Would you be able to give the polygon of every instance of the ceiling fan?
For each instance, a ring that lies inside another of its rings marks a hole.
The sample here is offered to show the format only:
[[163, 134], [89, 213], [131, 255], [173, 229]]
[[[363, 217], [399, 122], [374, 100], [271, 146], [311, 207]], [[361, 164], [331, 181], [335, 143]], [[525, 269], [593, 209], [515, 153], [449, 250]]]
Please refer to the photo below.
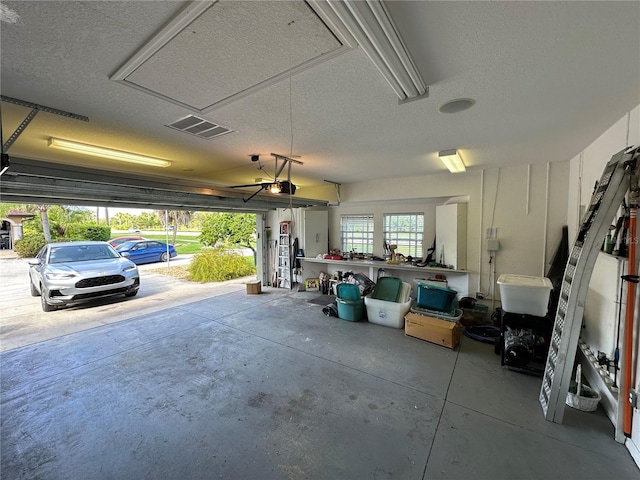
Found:
[[[228, 188], [238, 188], [259, 187], [259, 189], [249, 197], [243, 200], [245, 203], [249, 201], [262, 191], [266, 190], [275, 195], [294, 195], [297, 187], [291, 181], [291, 167], [292, 163], [303, 164], [301, 161], [277, 154], [271, 153], [270, 155], [274, 158], [275, 162], [274, 175], [270, 181], [241, 185], [235, 185]], [[259, 169], [264, 171], [264, 168], [260, 162], [260, 157], [258, 153], [250, 155], [251, 161], [259, 163]], [[287, 168], [287, 176], [286, 180], [278, 178], [286, 166]], [[279, 161], [282, 162], [279, 167]]]

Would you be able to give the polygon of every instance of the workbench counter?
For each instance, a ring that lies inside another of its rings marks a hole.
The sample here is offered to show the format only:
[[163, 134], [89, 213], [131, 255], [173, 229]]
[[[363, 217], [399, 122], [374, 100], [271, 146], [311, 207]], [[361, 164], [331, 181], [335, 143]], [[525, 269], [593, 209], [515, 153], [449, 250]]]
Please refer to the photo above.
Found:
[[304, 275], [316, 277], [319, 272], [313, 266], [313, 264], [321, 264], [327, 267], [322, 270], [332, 274], [338, 271], [348, 271], [352, 270], [365, 273], [371, 280], [376, 281], [379, 269], [383, 269], [388, 273], [402, 278], [409, 283], [413, 284], [413, 279], [418, 278], [425, 278], [439, 274], [444, 275], [449, 283], [449, 287], [458, 292], [458, 297], [467, 296], [469, 291], [469, 272], [466, 270], [458, 270], [436, 267], [419, 267], [402, 263], [394, 264], [390, 264], [385, 261], [361, 260], [333, 260], [318, 258], [301, 257], [297, 258], [303, 263], [303, 270], [309, 270], [312, 275]]

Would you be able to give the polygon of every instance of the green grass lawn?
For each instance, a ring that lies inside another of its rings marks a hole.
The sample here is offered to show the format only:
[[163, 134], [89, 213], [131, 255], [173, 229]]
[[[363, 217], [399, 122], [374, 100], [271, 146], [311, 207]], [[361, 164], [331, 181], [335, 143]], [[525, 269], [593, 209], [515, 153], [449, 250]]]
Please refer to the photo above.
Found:
[[[200, 252], [202, 245], [198, 239], [198, 235], [189, 235], [178, 232], [176, 239], [176, 244], [175, 246], [178, 254], [195, 254]], [[132, 235], [140, 235], [151, 240], [157, 240], [163, 242], [167, 241], [167, 236], [162, 230], [155, 233], [144, 232], [133, 234], [127, 231], [112, 230], [112, 237]], [[173, 234], [171, 231], [168, 237], [169, 244], [173, 242]]]
[[[202, 245], [196, 236], [181, 235], [178, 231], [176, 238], [176, 243], [175, 247], [178, 254], [194, 254], [200, 252]], [[144, 233], [143, 236], [149, 239], [165, 242], [167, 237], [164, 233], [152, 234], [148, 234]], [[173, 239], [173, 235], [169, 234], [169, 243], [171, 243]]]
[[[200, 252], [203, 246], [198, 239], [200, 235], [188, 234], [181, 234], [179, 231], [176, 237], [176, 244], [175, 246], [178, 254], [196, 254]], [[151, 240], [157, 240], [163, 242], [167, 241], [167, 236], [163, 231], [159, 231], [156, 233], [150, 233], [147, 231], [133, 234], [127, 231], [112, 230], [112, 237], [132, 235], [140, 235]], [[170, 232], [168, 238], [170, 244], [173, 240], [173, 234], [174, 233]]]

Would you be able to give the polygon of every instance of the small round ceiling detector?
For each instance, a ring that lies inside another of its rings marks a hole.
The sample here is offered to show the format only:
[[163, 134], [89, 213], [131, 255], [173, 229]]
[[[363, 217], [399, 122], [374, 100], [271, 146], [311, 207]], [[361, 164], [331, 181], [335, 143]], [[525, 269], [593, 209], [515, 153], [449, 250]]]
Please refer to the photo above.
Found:
[[459, 98], [444, 103], [438, 108], [439, 112], [444, 113], [457, 113], [466, 110], [470, 108], [475, 104], [475, 100], [468, 98]]

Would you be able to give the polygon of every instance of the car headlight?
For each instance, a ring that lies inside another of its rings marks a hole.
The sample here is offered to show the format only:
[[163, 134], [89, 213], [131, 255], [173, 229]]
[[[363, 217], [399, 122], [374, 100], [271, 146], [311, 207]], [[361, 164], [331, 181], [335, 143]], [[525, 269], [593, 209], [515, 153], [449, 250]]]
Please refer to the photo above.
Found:
[[123, 272], [127, 272], [134, 271], [138, 268], [134, 265], [130, 265], [132, 266], [128, 266], [123, 269]]
[[69, 272], [50, 272], [45, 275], [47, 279], [52, 280], [63, 280], [72, 278], [76, 276], [76, 274]]

